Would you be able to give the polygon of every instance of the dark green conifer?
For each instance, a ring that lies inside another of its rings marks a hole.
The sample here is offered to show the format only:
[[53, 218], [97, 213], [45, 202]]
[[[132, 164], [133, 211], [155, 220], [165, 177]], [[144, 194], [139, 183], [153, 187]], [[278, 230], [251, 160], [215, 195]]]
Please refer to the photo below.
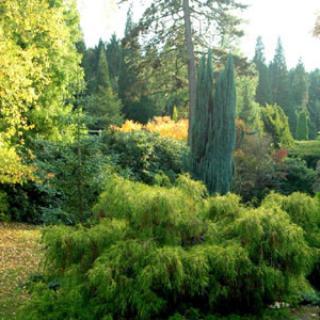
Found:
[[316, 70], [310, 73], [309, 76], [309, 98], [307, 107], [308, 107], [310, 130], [310, 138], [314, 140], [317, 136], [320, 129], [320, 70], [316, 68]]
[[290, 102], [289, 85], [289, 76], [287, 68], [286, 61], [282, 44], [281, 39], [278, 39], [278, 42], [274, 58], [270, 66], [270, 75], [272, 92], [273, 104], [276, 104], [281, 107], [284, 111], [288, 118], [291, 131], [292, 133], [295, 127], [296, 115], [295, 111]]
[[256, 100], [260, 105], [264, 106], [270, 103], [271, 103], [272, 98], [271, 97], [271, 90], [269, 72], [268, 68], [266, 64], [265, 55], [264, 50], [265, 52], [265, 48], [261, 37], [258, 37], [256, 45], [255, 55], [253, 61], [255, 63], [258, 73], [259, 79], [256, 91]]
[[298, 124], [297, 122], [299, 117], [300, 111], [298, 110], [306, 110], [308, 102], [308, 77], [303, 64], [302, 60], [300, 59], [296, 67], [290, 71], [289, 75], [290, 83], [290, 107], [291, 113], [295, 112], [296, 118], [292, 119], [290, 124], [295, 137], [298, 131]]
[[210, 192], [213, 193], [225, 194], [230, 191], [233, 174], [233, 152], [235, 147], [236, 135], [235, 121], [236, 113], [236, 88], [235, 83], [233, 58], [229, 55], [225, 69], [221, 74], [217, 82], [214, 103], [209, 105], [209, 115], [208, 140], [204, 165], [204, 180]]
[[193, 168], [194, 175], [202, 180], [206, 183], [208, 190], [212, 193], [227, 194], [230, 190], [232, 177], [233, 175], [233, 153], [235, 145], [236, 135], [235, 121], [236, 113], [236, 88], [235, 84], [233, 58], [229, 56], [225, 69], [220, 75], [216, 85], [215, 96], [213, 94], [213, 80], [212, 57], [209, 51], [207, 62], [204, 56], [201, 60], [198, 71], [197, 92], [197, 103], [191, 127], [191, 148]]
[[197, 91], [197, 99], [196, 108], [194, 114], [193, 121], [191, 124], [191, 136], [190, 143], [193, 160], [193, 170], [197, 177], [202, 177], [203, 173], [203, 163], [205, 158], [207, 145], [208, 141], [209, 113], [213, 111], [213, 76], [211, 51], [209, 52], [207, 62], [205, 56], [202, 57], [198, 68]]
[[121, 107], [121, 103], [117, 96], [114, 92], [111, 83], [109, 73], [108, 63], [107, 62], [105, 49], [104, 45], [99, 45], [99, 53], [96, 72], [95, 83], [92, 94], [88, 98], [86, 105], [86, 110], [88, 113], [90, 119], [89, 128], [95, 130], [102, 130], [106, 128], [111, 125], [118, 125], [122, 122]]
[[309, 120], [308, 113], [306, 109], [307, 108], [304, 108], [300, 110], [297, 115], [297, 121], [296, 138], [299, 140], [308, 140], [309, 138]]
[[109, 67], [110, 78], [112, 83], [113, 89], [117, 91], [118, 89], [118, 84], [120, 73], [122, 62], [122, 49], [120, 41], [117, 38], [115, 34], [113, 34], [110, 40], [110, 41], [107, 45], [106, 52], [107, 56], [107, 60]]

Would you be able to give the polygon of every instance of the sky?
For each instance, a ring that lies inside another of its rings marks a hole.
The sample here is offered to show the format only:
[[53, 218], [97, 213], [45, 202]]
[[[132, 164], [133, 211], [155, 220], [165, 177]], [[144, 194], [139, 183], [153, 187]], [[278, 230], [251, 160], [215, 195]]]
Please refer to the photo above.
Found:
[[[245, 21], [243, 28], [245, 32], [245, 36], [240, 40], [240, 47], [245, 56], [251, 58], [254, 54], [256, 39], [261, 34], [266, 48], [266, 55], [268, 62], [272, 59], [277, 41], [278, 37], [281, 37], [285, 51], [288, 66], [293, 68], [301, 57], [308, 71], [316, 68], [320, 68], [320, 39], [315, 39], [312, 35], [312, 30], [314, 26], [316, 18], [316, 14], [320, 12], [320, 0], [242, 0], [242, 2], [250, 5], [243, 15]], [[123, 5], [119, 7], [116, 0], [77, 0], [81, 18], [81, 25], [87, 46], [91, 47], [98, 43], [100, 38], [108, 40], [112, 33], [116, 33], [120, 38], [123, 34], [126, 17], [127, 7]], [[143, 10], [138, 0], [134, 0], [136, 4], [134, 8], [135, 19], [138, 19]]]

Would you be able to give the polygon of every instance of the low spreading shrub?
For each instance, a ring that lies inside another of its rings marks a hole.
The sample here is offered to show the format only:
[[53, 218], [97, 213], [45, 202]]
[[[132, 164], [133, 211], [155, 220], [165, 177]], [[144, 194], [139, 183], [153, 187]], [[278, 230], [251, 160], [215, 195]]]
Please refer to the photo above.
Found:
[[310, 194], [313, 194], [314, 190], [314, 186], [316, 181], [317, 176], [317, 172], [313, 169], [308, 167], [305, 161], [298, 158], [287, 158], [282, 161], [276, 164], [274, 173], [273, 178], [273, 190], [280, 193], [288, 195], [295, 192], [302, 192]]
[[207, 198], [205, 188], [198, 182], [192, 181], [186, 176], [179, 177], [176, 184], [170, 187], [150, 186], [115, 176], [109, 180], [94, 209], [101, 222], [91, 227], [53, 227], [46, 230], [43, 239], [46, 250], [47, 272], [43, 280], [34, 284], [32, 300], [23, 314], [23, 319], [203, 319], [216, 319], [209, 314], [257, 311], [276, 301], [296, 301], [299, 291], [307, 285], [305, 278], [311, 264], [311, 254], [302, 227], [292, 222], [289, 214], [279, 205], [267, 205], [268, 199], [262, 207], [254, 209], [241, 205], [239, 197], [233, 195]]
[[272, 193], [264, 200], [262, 205], [268, 208], [277, 207], [287, 212], [293, 222], [301, 227], [304, 231], [304, 237], [312, 251], [311, 252], [312, 259], [314, 259], [309, 277], [310, 282], [317, 288], [320, 289], [320, 279], [319, 275], [320, 265], [320, 203], [318, 197], [313, 197], [300, 193], [294, 193], [288, 196], [281, 195]]

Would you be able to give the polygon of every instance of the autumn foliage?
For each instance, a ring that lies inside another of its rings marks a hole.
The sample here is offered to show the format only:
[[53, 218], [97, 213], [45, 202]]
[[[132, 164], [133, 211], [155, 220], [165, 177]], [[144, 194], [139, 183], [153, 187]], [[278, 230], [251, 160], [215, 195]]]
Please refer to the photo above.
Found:
[[167, 116], [163, 117], [156, 117], [151, 121], [145, 125], [129, 120], [128, 120], [120, 127], [113, 127], [114, 130], [124, 132], [130, 132], [144, 130], [155, 133], [158, 133], [161, 137], [172, 138], [176, 140], [180, 140], [185, 141], [187, 140], [188, 128], [188, 119], [182, 119], [176, 122]]

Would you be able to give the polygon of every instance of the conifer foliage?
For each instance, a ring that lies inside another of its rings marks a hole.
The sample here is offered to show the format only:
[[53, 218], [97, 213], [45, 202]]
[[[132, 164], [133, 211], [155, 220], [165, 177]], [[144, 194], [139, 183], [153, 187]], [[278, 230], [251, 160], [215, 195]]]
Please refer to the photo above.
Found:
[[[210, 319], [205, 317], [183, 317], [188, 309], [198, 309], [207, 314], [214, 314], [220, 311], [227, 313], [238, 311], [258, 310], [271, 303], [296, 295], [304, 280], [311, 260], [312, 252], [316, 252], [316, 247], [308, 246], [302, 227], [308, 231], [309, 225], [303, 222], [314, 217], [315, 211], [300, 211], [291, 206], [296, 198], [285, 198], [286, 206], [271, 201], [256, 209], [249, 208], [242, 205], [238, 196], [231, 195], [206, 198], [205, 189], [201, 183], [193, 181], [186, 176], [180, 176], [173, 188], [150, 186], [116, 177], [109, 179], [95, 210], [102, 220], [94, 226], [69, 228], [64, 226], [51, 228], [44, 233], [44, 239], [49, 277], [35, 286], [30, 304], [23, 314], [23, 320], [52, 319], [56, 320], [73, 319], [131, 319], [135, 320], [162, 319], [175, 319], [180, 312], [182, 319]], [[317, 202], [312, 199], [299, 197], [305, 204]], [[304, 212], [303, 218], [299, 212]]]
[[301, 109], [297, 115], [297, 121], [296, 138], [299, 140], [308, 140], [309, 138], [309, 118], [308, 113], [306, 109]]
[[236, 105], [236, 89], [235, 84], [233, 58], [229, 56], [225, 69], [220, 75], [215, 87], [215, 94], [213, 97], [213, 74], [211, 60], [211, 53], [209, 53], [207, 64], [203, 57], [199, 69], [198, 79], [197, 106], [192, 125], [192, 143], [191, 150], [193, 158], [193, 167], [195, 175], [203, 180], [211, 193], [216, 193], [225, 194], [229, 192], [233, 173], [233, 152], [235, 145], [236, 130], [235, 127]]
[[255, 55], [253, 61], [255, 63], [259, 76], [259, 80], [258, 85], [256, 91], [256, 101], [263, 106], [271, 102], [272, 98], [271, 97], [271, 89], [269, 71], [268, 67], [266, 64], [265, 53], [264, 55], [265, 48], [261, 37], [258, 37], [256, 45]]
[[121, 109], [121, 102], [113, 90], [112, 85], [110, 78], [106, 52], [104, 44], [100, 42], [98, 50], [98, 57], [96, 71], [96, 75], [94, 81], [92, 94], [88, 98], [86, 105], [86, 110], [90, 117], [90, 123], [89, 125], [90, 129], [99, 130], [103, 130], [112, 124], [121, 124], [122, 120]]

